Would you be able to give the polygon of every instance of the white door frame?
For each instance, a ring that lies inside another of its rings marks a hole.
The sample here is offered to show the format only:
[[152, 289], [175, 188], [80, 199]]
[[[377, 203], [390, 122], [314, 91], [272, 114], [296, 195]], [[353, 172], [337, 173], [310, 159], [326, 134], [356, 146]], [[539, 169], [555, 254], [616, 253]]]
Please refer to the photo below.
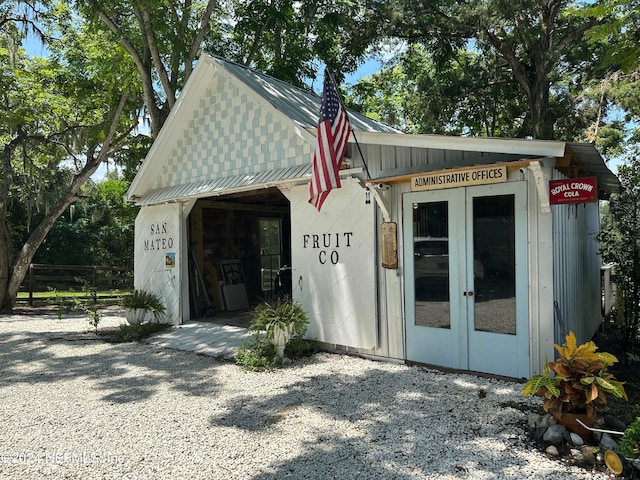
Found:
[[[406, 355], [408, 360], [457, 369], [477, 371], [520, 378], [529, 376], [528, 273], [526, 189], [524, 182], [509, 182], [507, 183], [422, 192], [410, 192], [403, 195], [403, 228], [404, 244]], [[516, 286], [516, 335], [509, 335], [475, 330], [475, 295], [466, 296], [465, 292], [474, 292], [474, 253], [471, 239], [473, 222], [473, 197], [514, 195]], [[448, 201], [449, 229], [449, 290], [450, 328], [434, 328], [415, 325], [416, 310], [414, 276], [413, 207], [415, 203], [439, 202]]]

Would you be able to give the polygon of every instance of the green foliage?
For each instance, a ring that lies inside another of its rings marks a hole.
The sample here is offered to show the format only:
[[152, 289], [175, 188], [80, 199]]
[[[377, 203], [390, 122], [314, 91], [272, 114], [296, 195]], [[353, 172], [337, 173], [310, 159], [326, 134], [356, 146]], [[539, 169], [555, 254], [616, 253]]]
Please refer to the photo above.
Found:
[[315, 341], [296, 336], [289, 341], [285, 349], [285, 356], [290, 359], [294, 359], [299, 358], [312, 356], [320, 351], [318, 344]]
[[605, 20], [587, 32], [586, 37], [591, 44], [604, 44], [606, 49], [602, 58], [607, 64], [621, 67], [626, 72], [632, 71], [639, 65], [640, 51], [640, 45], [638, 41], [638, 25], [637, 20], [640, 16], [640, 5], [637, 1], [629, 0], [610, 0], [599, 2], [590, 3], [585, 12]]
[[637, 458], [640, 454], [640, 416], [638, 416], [628, 427], [620, 440], [619, 445], [620, 452], [627, 458]]
[[304, 339], [308, 321], [306, 313], [299, 304], [286, 298], [277, 298], [270, 302], [265, 302], [257, 306], [249, 326], [249, 330], [255, 333], [253, 340], [244, 345], [239, 351], [235, 358], [235, 362], [245, 369], [253, 371], [261, 371], [274, 369], [282, 366], [283, 359], [278, 355], [275, 345], [273, 344], [274, 328], [291, 328], [292, 336], [285, 347], [284, 354], [289, 359], [315, 354], [318, 350], [316, 342]]
[[163, 301], [157, 294], [144, 290], [135, 289], [132, 293], [121, 298], [120, 303], [121, 306], [126, 309], [143, 309], [150, 313], [152, 313], [157, 322], [159, 317], [165, 313], [166, 309]]
[[249, 326], [249, 331], [259, 332], [264, 331], [268, 340], [273, 340], [275, 326], [279, 327], [292, 328], [292, 338], [299, 337], [305, 335], [308, 322], [307, 315], [301, 305], [288, 299], [278, 298], [270, 302], [264, 302], [260, 304], [255, 308], [252, 319]]
[[254, 337], [253, 341], [247, 343], [239, 350], [235, 357], [235, 363], [242, 367], [243, 369], [251, 371], [265, 371], [274, 369], [282, 366], [282, 359], [276, 354], [276, 350], [274, 346], [271, 342], [264, 338], [257, 332]]
[[[256, 332], [252, 341], [248, 342], [239, 350], [234, 359], [236, 364], [249, 371], [263, 371], [272, 370], [283, 366], [283, 359], [277, 355], [275, 346], [259, 332]], [[285, 356], [289, 359], [294, 359], [311, 356], [319, 352], [318, 343], [298, 336], [291, 339], [287, 345], [285, 351]]]
[[[77, 298], [73, 298], [74, 305], [72, 307], [74, 311], [80, 311], [85, 312], [88, 316], [88, 320], [89, 324], [93, 327], [95, 333], [98, 334], [98, 327], [100, 322], [102, 318], [102, 315], [98, 308], [96, 303], [92, 301], [82, 300]], [[61, 308], [59, 304], [58, 313], [58, 318], [61, 319]]]
[[102, 318], [102, 315], [95, 304], [89, 306], [87, 310], [89, 317], [89, 324], [93, 327], [96, 334], [98, 333], [98, 327], [100, 322]]
[[544, 406], [545, 411], [559, 414], [567, 412], [578, 412], [583, 410], [590, 415], [604, 408], [607, 402], [607, 395], [627, 400], [627, 396], [622, 383], [614, 379], [614, 375], [608, 372], [608, 368], [618, 361], [616, 357], [606, 352], [596, 352], [597, 346], [591, 341], [577, 346], [575, 335], [571, 331], [566, 337], [566, 341], [562, 346], [553, 344], [560, 357], [554, 362], [546, 361], [543, 374], [531, 377], [525, 384], [522, 396], [536, 394], [544, 397]]
[[140, 341], [149, 336], [167, 330], [173, 326], [171, 324], [154, 322], [147, 322], [149, 323], [137, 324], [135, 325], [123, 324], [119, 326], [117, 331], [108, 337], [108, 341], [114, 343], [122, 343]]
[[623, 330], [623, 346], [626, 348], [637, 339], [640, 328], [640, 307], [637, 300], [640, 294], [640, 230], [640, 159], [638, 155], [640, 149], [636, 146], [629, 154], [628, 161], [619, 167], [618, 174], [622, 187], [619, 193], [612, 195], [607, 209], [603, 210], [601, 231], [598, 236], [602, 257], [605, 262], [615, 262], [615, 281], [617, 289], [616, 306], [616, 318]]
[[398, 62], [360, 80], [350, 90], [350, 99], [352, 106], [366, 114], [408, 133], [443, 134], [499, 137], [504, 136], [522, 136], [527, 106], [511, 74], [496, 65], [497, 57], [472, 51], [461, 51], [454, 59], [442, 60], [438, 66], [432, 55], [419, 45], [412, 45], [403, 54]]

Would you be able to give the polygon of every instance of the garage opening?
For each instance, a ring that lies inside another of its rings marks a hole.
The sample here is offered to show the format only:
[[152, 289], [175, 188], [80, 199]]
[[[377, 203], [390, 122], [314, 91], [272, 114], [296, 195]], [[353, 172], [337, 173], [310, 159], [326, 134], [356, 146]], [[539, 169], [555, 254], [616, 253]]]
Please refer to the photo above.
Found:
[[199, 199], [189, 215], [188, 222], [189, 268], [189, 305], [192, 319], [205, 319], [219, 323], [248, 327], [252, 308], [259, 302], [277, 295], [286, 294], [290, 289], [291, 243], [290, 201], [276, 188], [265, 188], [260, 190]]

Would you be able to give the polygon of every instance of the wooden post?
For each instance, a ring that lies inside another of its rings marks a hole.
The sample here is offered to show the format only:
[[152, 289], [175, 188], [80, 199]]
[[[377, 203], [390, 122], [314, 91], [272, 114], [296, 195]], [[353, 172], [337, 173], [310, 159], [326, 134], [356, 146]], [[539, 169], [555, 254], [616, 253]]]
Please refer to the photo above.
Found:
[[28, 303], [31, 308], [33, 305], [33, 280], [34, 282], [33, 276], [34, 276], [33, 272], [34, 268], [33, 269], [33, 264], [30, 264], [29, 269], [29, 299]]

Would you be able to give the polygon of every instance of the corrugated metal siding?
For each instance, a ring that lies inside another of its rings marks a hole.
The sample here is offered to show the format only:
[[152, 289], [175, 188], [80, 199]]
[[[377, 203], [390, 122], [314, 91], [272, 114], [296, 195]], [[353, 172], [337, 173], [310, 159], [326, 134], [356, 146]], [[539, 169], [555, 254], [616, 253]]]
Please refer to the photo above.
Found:
[[[559, 344], [565, 343], [563, 335], [573, 330], [579, 342], [587, 341], [592, 337], [601, 321], [600, 260], [598, 253], [598, 243], [595, 238], [599, 229], [598, 202], [585, 204], [559, 205], [552, 206], [553, 217], [554, 267], [554, 297], [558, 305], [558, 310], [564, 325], [563, 332], [556, 317], [555, 342]], [[564, 178], [560, 173], [554, 172], [553, 180]]]
[[376, 178], [435, 170], [512, 161], [531, 158], [523, 155], [501, 154], [439, 149], [367, 144], [360, 144], [361, 156], [359, 150], [352, 145], [348, 153], [351, 160], [351, 165], [357, 167], [364, 167], [363, 156], [371, 174], [372, 178]]

